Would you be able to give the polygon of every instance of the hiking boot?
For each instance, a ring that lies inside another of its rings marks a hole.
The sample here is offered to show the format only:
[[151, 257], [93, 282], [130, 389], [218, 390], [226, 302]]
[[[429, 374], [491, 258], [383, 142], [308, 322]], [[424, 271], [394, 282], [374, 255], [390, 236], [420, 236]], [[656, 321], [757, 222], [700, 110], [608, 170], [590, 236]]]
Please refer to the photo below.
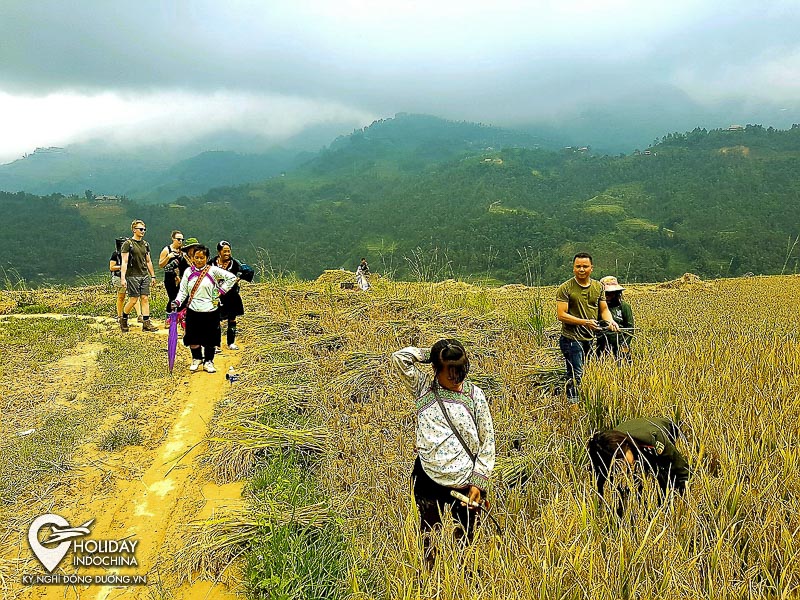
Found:
[[127, 332], [129, 331], [128, 320], [126, 317], [119, 317], [118, 320], [121, 332]]
[[200, 366], [202, 362], [200, 359], [193, 359], [189, 369], [192, 372], [196, 372]]
[[138, 316], [137, 318], [137, 322], [140, 323], [144, 323], [144, 320], [142, 316]]
[[239, 350], [239, 348], [237, 344], [233, 343], [227, 345], [230, 350]]
[[215, 346], [215, 354], [222, 354], [222, 350], [221, 347], [217, 346], [216, 348]]
[[143, 327], [142, 326], [143, 331], [153, 332], [159, 330], [159, 327], [154, 325], [150, 320], [148, 320], [144, 322]]
[[216, 370], [212, 361], [206, 361], [204, 365], [204, 368], [206, 372], [210, 373], [214, 373], [217, 371]]

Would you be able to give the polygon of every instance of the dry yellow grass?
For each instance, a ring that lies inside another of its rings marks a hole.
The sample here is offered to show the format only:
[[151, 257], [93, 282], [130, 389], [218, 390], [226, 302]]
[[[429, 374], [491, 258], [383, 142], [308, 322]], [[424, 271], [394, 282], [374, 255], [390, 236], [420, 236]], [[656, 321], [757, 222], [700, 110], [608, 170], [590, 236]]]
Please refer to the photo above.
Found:
[[[378, 282], [369, 294], [341, 290], [327, 283], [263, 286], [249, 304], [247, 322], [274, 324], [248, 343], [291, 343], [297, 360], [310, 363], [303, 384], [315, 390], [311, 408], [333, 434], [321, 478], [334, 504], [345, 519], [355, 562], [371, 570], [370, 582], [360, 580], [356, 569], [348, 586], [359, 596], [464, 598], [690, 598], [789, 597], [797, 594], [800, 577], [796, 540], [800, 534], [800, 460], [797, 449], [800, 412], [797, 296], [800, 282], [795, 276], [720, 281], [658, 289], [653, 286], [633, 287], [626, 293], [634, 308], [638, 327], [634, 365], [620, 368], [605, 360], [589, 366], [584, 385], [587, 403], [575, 414], [561, 397], [542, 392], [531, 372], [560, 364], [548, 347], [554, 342], [540, 330], [555, 325], [552, 289], [543, 290], [545, 324], [531, 322], [533, 290], [522, 288], [484, 289], [456, 283], [426, 284]], [[476, 544], [466, 550], [449, 547], [445, 539], [434, 573], [424, 573], [408, 476], [414, 456], [414, 403], [388, 366], [390, 352], [407, 344], [429, 345], [445, 334], [467, 341], [479, 382], [488, 388], [498, 439], [498, 465], [492, 493], [496, 515], [507, 531], [503, 539], [494, 538], [489, 527], [482, 528]], [[583, 447], [592, 430], [638, 415], [663, 415], [681, 419], [688, 441], [680, 446], [696, 469], [686, 495], [659, 509], [648, 497], [621, 522], [595, 496]], [[719, 453], [722, 475], [713, 479], [701, 466], [708, 451]]]
[[[222, 480], [244, 475], [266, 447], [296, 446], [321, 455], [320, 481], [346, 529], [353, 564], [347, 584], [353, 598], [790, 598], [800, 594], [800, 455], [800, 361], [797, 301], [800, 277], [769, 277], [655, 286], [631, 286], [626, 293], [638, 319], [633, 366], [618, 367], [607, 360], [590, 364], [584, 382], [585, 403], [575, 413], [542, 377], [561, 364], [554, 347], [554, 288], [536, 290], [515, 285], [491, 290], [456, 282], [417, 284], [377, 281], [370, 293], [342, 290], [332, 275], [317, 282], [251, 285], [243, 294], [248, 310], [240, 328], [247, 352], [241, 363], [241, 378], [218, 408], [208, 457]], [[451, 546], [447, 530], [441, 535], [439, 561], [431, 574], [424, 571], [409, 477], [414, 454], [414, 403], [388, 365], [391, 352], [405, 345], [430, 345], [441, 336], [458, 337], [468, 345], [476, 381], [488, 390], [498, 439], [498, 463], [491, 493], [494, 513], [506, 531], [502, 539], [483, 526], [474, 545], [466, 549]], [[688, 440], [678, 445], [695, 468], [686, 495], [658, 508], [649, 490], [621, 521], [595, 495], [583, 446], [594, 429], [642, 414], [680, 418]], [[719, 454], [722, 474], [712, 478], [701, 466], [710, 451]], [[269, 412], [282, 419], [269, 431], [249, 424]], [[544, 298], [543, 313], [537, 312], [536, 298]], [[96, 304], [113, 298], [93, 297]]]

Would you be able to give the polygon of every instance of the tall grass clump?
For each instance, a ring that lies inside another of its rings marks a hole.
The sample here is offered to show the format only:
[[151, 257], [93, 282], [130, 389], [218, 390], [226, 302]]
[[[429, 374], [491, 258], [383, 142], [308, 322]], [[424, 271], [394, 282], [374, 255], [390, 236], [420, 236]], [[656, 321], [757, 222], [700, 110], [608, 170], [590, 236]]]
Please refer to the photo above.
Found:
[[[273, 524], [256, 533], [245, 557], [245, 584], [249, 594], [254, 598], [277, 599], [283, 598], [310, 599], [344, 598], [346, 577], [348, 569], [347, 544], [341, 527], [333, 513], [320, 513], [317, 521], [303, 521], [299, 519]], [[282, 503], [299, 516], [305, 506], [327, 506], [327, 499], [315, 480], [306, 459], [296, 452], [285, 452], [274, 456], [256, 472], [249, 482], [245, 492], [253, 498], [255, 507], [274, 502]]]

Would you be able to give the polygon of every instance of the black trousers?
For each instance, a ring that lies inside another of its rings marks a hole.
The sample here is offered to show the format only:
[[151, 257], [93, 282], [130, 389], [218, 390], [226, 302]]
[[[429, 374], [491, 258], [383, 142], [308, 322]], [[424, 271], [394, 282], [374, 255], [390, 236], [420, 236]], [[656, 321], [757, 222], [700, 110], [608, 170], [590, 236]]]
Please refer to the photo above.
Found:
[[440, 485], [434, 481], [427, 475], [422, 466], [418, 456], [414, 463], [411, 475], [413, 486], [414, 498], [420, 514], [420, 527], [423, 537], [426, 563], [430, 568], [434, 561], [434, 553], [431, 547], [429, 532], [436, 526], [442, 524], [442, 515], [450, 515], [459, 525], [454, 534], [455, 539], [468, 543], [472, 543], [475, 528], [478, 518], [478, 512], [470, 510], [450, 495], [451, 490], [456, 489], [468, 496], [468, 487], [458, 488], [452, 488]]

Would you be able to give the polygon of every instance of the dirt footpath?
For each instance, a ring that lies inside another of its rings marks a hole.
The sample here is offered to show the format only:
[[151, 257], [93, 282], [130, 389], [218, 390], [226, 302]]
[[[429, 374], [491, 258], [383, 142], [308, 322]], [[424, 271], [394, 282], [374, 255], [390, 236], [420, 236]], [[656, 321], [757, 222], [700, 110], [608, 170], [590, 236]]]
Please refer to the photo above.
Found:
[[[137, 540], [135, 555], [138, 566], [110, 567], [77, 567], [72, 565], [73, 555], [69, 552], [54, 572], [105, 575], [112, 574], [147, 575], [148, 585], [124, 587], [41, 585], [21, 589], [19, 597], [31, 599], [60, 598], [88, 598], [101, 600], [119, 598], [236, 598], [235, 592], [220, 584], [201, 582], [176, 587], [168, 569], [183, 546], [184, 523], [226, 505], [234, 505], [241, 501], [241, 485], [216, 486], [208, 483], [194, 461], [204, 446], [198, 443], [205, 437], [215, 404], [224, 394], [227, 368], [238, 364], [238, 354], [227, 350], [215, 359], [216, 373], [210, 374], [201, 370], [193, 374], [188, 371], [188, 351], [180, 346], [175, 368], [181, 379], [176, 393], [156, 403], [153, 411], [147, 413], [148, 427], [160, 427], [165, 432], [155, 448], [130, 447], [121, 449], [110, 457], [87, 448], [80, 451], [79, 463], [84, 465], [69, 486], [69, 498], [58, 499], [50, 511], [63, 516], [73, 528], [94, 518], [90, 533], [84, 540]], [[27, 540], [20, 534], [18, 557], [22, 560], [32, 555]], [[20, 572], [45, 573], [37, 561], [30, 558]], [[134, 329], [128, 335], [143, 335]], [[166, 330], [155, 334], [166, 336]]]

